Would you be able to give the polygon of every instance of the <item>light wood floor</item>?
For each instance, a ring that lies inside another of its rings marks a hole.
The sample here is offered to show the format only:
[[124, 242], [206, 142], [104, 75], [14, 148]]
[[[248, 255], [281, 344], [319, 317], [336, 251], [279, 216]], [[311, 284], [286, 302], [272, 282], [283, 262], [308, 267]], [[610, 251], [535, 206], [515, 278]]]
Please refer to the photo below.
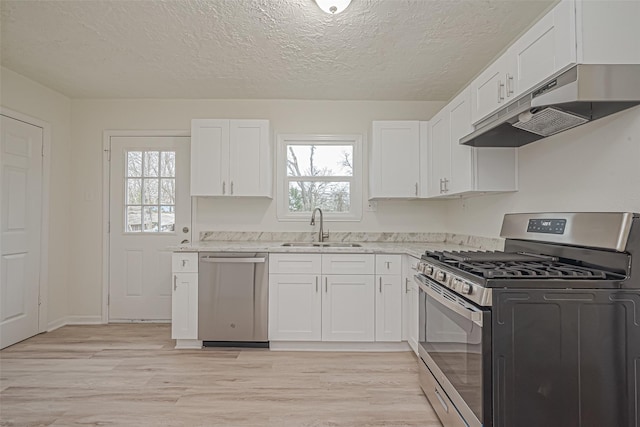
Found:
[[32, 338], [0, 351], [0, 426], [332, 426], [408, 426], [441, 427], [436, 416], [418, 385], [416, 359], [411, 352], [388, 353], [271, 352], [266, 350], [236, 349], [174, 350], [168, 325], [137, 324], [131, 325], [68, 326]]

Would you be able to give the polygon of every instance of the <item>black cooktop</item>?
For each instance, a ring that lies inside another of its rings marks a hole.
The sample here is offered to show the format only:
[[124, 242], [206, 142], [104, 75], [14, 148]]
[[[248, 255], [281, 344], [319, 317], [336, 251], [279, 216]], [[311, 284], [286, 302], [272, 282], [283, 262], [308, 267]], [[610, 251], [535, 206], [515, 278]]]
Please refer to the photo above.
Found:
[[519, 281], [528, 279], [543, 280], [553, 279], [560, 280], [601, 280], [619, 280], [624, 279], [623, 275], [574, 263], [569, 260], [560, 260], [556, 257], [538, 254], [490, 251], [467, 252], [449, 251], [426, 251], [423, 259], [435, 260], [450, 268], [454, 272], [459, 273], [464, 272], [467, 277], [471, 276], [482, 280], [486, 286], [491, 286], [490, 279], [506, 279]]

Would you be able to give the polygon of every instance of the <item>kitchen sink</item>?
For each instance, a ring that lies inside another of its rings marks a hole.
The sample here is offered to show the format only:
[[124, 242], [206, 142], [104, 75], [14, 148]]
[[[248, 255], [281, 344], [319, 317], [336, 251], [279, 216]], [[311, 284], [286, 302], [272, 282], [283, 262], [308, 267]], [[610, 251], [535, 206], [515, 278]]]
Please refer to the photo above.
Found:
[[280, 246], [289, 247], [360, 247], [363, 245], [356, 243], [330, 242], [288, 242], [283, 244]]

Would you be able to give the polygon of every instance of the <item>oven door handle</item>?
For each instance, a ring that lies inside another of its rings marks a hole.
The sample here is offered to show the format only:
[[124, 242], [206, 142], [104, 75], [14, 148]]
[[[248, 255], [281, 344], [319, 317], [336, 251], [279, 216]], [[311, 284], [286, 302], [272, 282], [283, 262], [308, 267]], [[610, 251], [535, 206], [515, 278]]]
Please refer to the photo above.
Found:
[[481, 327], [483, 326], [483, 321], [482, 312], [478, 311], [472, 311], [460, 305], [441, 296], [424, 283], [416, 276], [414, 276], [414, 280], [418, 285], [420, 289], [436, 301], [442, 305], [460, 315], [466, 319]]

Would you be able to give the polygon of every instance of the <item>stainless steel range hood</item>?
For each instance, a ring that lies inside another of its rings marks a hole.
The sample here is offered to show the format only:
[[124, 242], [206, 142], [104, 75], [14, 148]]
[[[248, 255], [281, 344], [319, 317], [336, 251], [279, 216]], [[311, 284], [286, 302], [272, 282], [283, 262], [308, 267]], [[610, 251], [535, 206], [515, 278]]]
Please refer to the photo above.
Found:
[[474, 131], [460, 140], [461, 144], [479, 147], [518, 147], [631, 107], [640, 104], [640, 65], [632, 64], [616, 65], [577, 65], [533, 90], [477, 124]]

